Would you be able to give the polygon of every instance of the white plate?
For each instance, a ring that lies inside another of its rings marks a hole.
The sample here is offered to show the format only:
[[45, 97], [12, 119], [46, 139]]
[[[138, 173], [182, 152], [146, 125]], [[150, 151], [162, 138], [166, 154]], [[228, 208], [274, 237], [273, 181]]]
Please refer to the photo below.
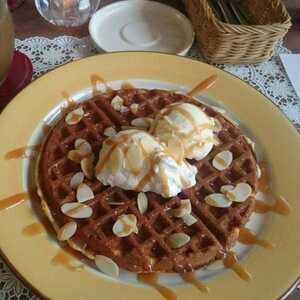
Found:
[[183, 55], [185, 55], [192, 45], [194, 38], [194, 34], [192, 26], [189, 20], [179, 11], [167, 5], [153, 1], [145, 0], [126, 0], [106, 6], [94, 14], [89, 23], [89, 30], [91, 37], [99, 51], [113, 52], [114, 51], [129, 51], [133, 50], [148, 51], [155, 51]]

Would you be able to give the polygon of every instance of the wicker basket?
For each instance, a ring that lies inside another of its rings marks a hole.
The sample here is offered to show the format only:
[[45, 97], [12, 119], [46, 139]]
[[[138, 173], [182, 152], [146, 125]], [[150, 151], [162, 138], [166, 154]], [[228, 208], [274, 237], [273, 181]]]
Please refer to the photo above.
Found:
[[222, 22], [215, 16], [207, 0], [184, 0], [186, 8], [194, 27], [199, 47], [203, 55], [209, 62], [218, 63], [257, 63], [268, 60], [273, 54], [274, 48], [278, 40], [282, 38], [287, 32], [291, 25], [290, 17], [280, 0], [244, 0], [239, 2], [243, 9], [255, 25], [235, 25]]

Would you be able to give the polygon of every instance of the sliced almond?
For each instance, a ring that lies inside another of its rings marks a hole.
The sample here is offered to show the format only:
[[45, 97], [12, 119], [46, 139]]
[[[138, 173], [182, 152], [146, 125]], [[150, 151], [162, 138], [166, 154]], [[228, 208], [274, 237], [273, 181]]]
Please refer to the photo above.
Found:
[[84, 111], [82, 107], [80, 107], [70, 112], [66, 115], [65, 120], [68, 125], [74, 125], [80, 122], [84, 115]]
[[80, 165], [81, 163], [81, 168], [84, 174], [88, 179], [92, 179], [94, 175], [94, 169], [93, 160], [94, 160], [92, 156], [90, 156], [82, 159]]
[[256, 174], [258, 179], [260, 179], [262, 175], [262, 172], [260, 167], [257, 163], [256, 168]]
[[231, 151], [226, 150], [226, 151], [219, 152], [215, 157], [212, 162], [213, 167], [220, 171], [224, 170], [229, 167], [232, 162], [233, 158], [233, 155]]
[[178, 208], [173, 209], [172, 212], [173, 215], [178, 218], [182, 218], [182, 217], [191, 213], [192, 209], [192, 208], [191, 204], [190, 199], [184, 199], [180, 201], [180, 207]]
[[139, 108], [139, 104], [135, 103], [134, 103], [130, 105], [130, 111], [134, 114], [136, 114], [137, 113]]
[[123, 106], [124, 101], [123, 98], [119, 97], [121, 96], [116, 95], [112, 100], [111, 103], [112, 107], [117, 111], [121, 111], [121, 110]]
[[124, 214], [120, 216], [119, 216], [117, 220], [113, 226], [112, 230], [115, 235], [119, 237], [124, 237], [129, 235], [133, 232], [137, 233], [137, 219], [135, 215], [131, 214]]
[[81, 203], [92, 199], [94, 198], [94, 194], [92, 190], [87, 184], [83, 183], [81, 183], [77, 188], [76, 197], [77, 201]]
[[252, 193], [252, 189], [250, 185], [246, 183], [238, 183], [234, 189], [226, 192], [226, 197], [231, 201], [238, 202], [242, 202], [246, 201], [251, 194]]
[[188, 226], [190, 226], [196, 223], [197, 221], [197, 220], [193, 215], [189, 214], [185, 215], [182, 218], [183, 222]]
[[128, 112], [129, 110], [129, 108], [123, 105], [121, 106], [119, 111], [122, 113]]
[[59, 240], [64, 241], [69, 239], [76, 233], [77, 227], [77, 223], [72, 221], [68, 223], [67, 223], [60, 228], [57, 235]]
[[255, 144], [250, 138], [245, 135], [244, 136], [244, 137], [246, 141], [251, 147], [254, 152], [255, 149]]
[[114, 277], [118, 277], [119, 275], [119, 268], [117, 264], [110, 258], [102, 255], [96, 255], [95, 258], [95, 263], [97, 267], [99, 270], [107, 275]]
[[111, 154], [108, 162], [106, 165], [106, 167], [113, 175], [117, 173], [121, 168], [123, 163], [124, 157], [123, 151], [118, 147], [116, 147]]
[[168, 243], [171, 248], [176, 249], [181, 247], [188, 243], [190, 240], [190, 236], [184, 233], [175, 233], [171, 235], [167, 238]]
[[92, 154], [93, 152], [92, 153], [92, 148], [90, 144], [88, 143], [90, 142], [85, 141], [83, 142], [79, 145], [79, 146], [77, 150], [80, 154], [82, 157], [86, 157]]
[[86, 140], [82, 138], [79, 138], [75, 140], [74, 145], [75, 149], [78, 150], [81, 144], [87, 142]]
[[82, 157], [78, 150], [70, 150], [67, 155], [67, 158], [74, 162], [79, 163], [80, 163], [80, 162], [82, 158]]
[[135, 143], [132, 143], [129, 147], [129, 148], [126, 155], [126, 161], [129, 171], [136, 173], [140, 171], [143, 165], [144, 158], [143, 155], [141, 148]]
[[87, 205], [81, 203], [75, 202], [69, 202], [71, 203], [66, 203], [61, 206], [61, 211], [66, 215], [73, 218], [89, 218], [92, 214], [93, 213], [92, 208]]
[[76, 189], [83, 181], [84, 180], [84, 176], [83, 172], [78, 172], [76, 173], [72, 176], [72, 177], [70, 181], [70, 185], [72, 189]]
[[140, 192], [137, 197], [137, 202], [138, 208], [141, 214], [143, 214], [147, 211], [148, 205], [148, 199], [145, 193], [141, 192]]
[[168, 141], [168, 150], [172, 156], [176, 161], [177, 163], [181, 163], [183, 161], [184, 157], [184, 149], [183, 145], [181, 141], [178, 137], [174, 136]]
[[155, 144], [153, 142], [152, 138], [148, 137], [144, 137], [140, 142], [141, 147], [143, 151], [147, 154], [152, 154], [155, 149]]
[[221, 193], [225, 194], [225, 193], [234, 189], [234, 186], [232, 185], [223, 185], [220, 189]]
[[214, 193], [205, 197], [205, 202], [210, 205], [215, 207], [222, 208], [226, 208], [231, 206], [232, 202], [226, 198], [223, 194], [218, 193]]
[[151, 124], [152, 126], [153, 120], [154, 119], [146, 117], [142, 118], [141, 116], [141, 118], [137, 118], [131, 121], [131, 125], [136, 127], [146, 129], [150, 128]]
[[216, 132], [220, 132], [222, 130], [222, 126], [219, 120], [215, 118], [213, 118], [213, 123], [214, 121], [213, 127], [213, 131]]
[[104, 133], [105, 136], [110, 137], [115, 136], [117, 132], [115, 128], [111, 127], [109, 127], [105, 129], [103, 133]]

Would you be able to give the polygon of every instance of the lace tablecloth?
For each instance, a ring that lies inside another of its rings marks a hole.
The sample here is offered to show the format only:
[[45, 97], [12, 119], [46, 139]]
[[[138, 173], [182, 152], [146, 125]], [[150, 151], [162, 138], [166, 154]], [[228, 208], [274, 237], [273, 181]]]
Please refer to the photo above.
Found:
[[[279, 54], [290, 53], [290, 51], [282, 46], [280, 42], [276, 49], [274, 57], [269, 61], [261, 64], [249, 65], [217, 65], [217, 67], [232, 73], [256, 88], [264, 94], [284, 112], [300, 133], [300, 102], [291, 85], [279, 58]], [[29, 56], [33, 64], [34, 78], [39, 76], [51, 69], [70, 61], [96, 53], [95, 49], [92, 44], [89, 38], [78, 38], [67, 36], [62, 36], [54, 39], [50, 39], [42, 37], [34, 37], [24, 40], [16, 40], [16, 48]], [[0, 299], [18, 300], [37, 299], [35, 295], [21, 283], [0, 258]], [[195, 47], [190, 51], [188, 56], [203, 61], [203, 59]]]

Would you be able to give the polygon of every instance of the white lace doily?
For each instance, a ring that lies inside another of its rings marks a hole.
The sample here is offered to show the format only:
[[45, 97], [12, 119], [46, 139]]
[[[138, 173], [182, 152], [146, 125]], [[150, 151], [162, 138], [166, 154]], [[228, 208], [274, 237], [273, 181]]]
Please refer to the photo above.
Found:
[[[279, 54], [291, 52], [279, 43], [272, 59], [265, 63], [252, 65], [218, 65], [216, 66], [235, 75], [255, 87], [265, 95], [283, 111], [300, 132], [300, 101], [297, 97], [291, 85], [279, 58]], [[62, 36], [54, 39], [50, 39], [42, 37], [34, 37], [23, 40], [16, 40], [16, 48], [30, 57], [33, 64], [34, 78], [52, 69], [69, 61], [97, 53], [89, 38], [78, 38], [67, 36]], [[37, 297], [19, 281], [16, 277], [7, 267], [0, 257], [0, 299], [37, 299]], [[203, 61], [203, 59], [195, 46], [190, 52], [188, 56]]]

